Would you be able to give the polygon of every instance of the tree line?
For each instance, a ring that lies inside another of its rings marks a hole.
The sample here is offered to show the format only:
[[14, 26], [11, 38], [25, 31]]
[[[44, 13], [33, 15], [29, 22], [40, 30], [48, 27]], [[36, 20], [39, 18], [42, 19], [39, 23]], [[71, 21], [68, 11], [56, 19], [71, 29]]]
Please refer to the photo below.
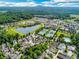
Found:
[[31, 19], [32, 18], [32, 14], [25, 12], [16, 12], [8, 11], [10, 12], [1, 13], [0, 11], [0, 24], [8, 23], [17, 21], [22, 20]]

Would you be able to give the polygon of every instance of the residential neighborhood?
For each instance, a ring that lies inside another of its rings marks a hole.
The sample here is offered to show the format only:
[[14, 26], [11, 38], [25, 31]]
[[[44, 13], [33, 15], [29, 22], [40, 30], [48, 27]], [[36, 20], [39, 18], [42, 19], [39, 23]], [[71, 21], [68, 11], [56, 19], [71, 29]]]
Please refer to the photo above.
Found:
[[[18, 22], [14, 24], [12, 22], [11, 25], [7, 25], [8, 27], [5, 26], [5, 25], [3, 26], [7, 28], [7, 30], [8, 36], [9, 34], [9, 31], [11, 31], [19, 33], [18, 35], [15, 35], [18, 37], [14, 37], [17, 39], [11, 40], [13, 42], [12, 44], [8, 42], [7, 43], [3, 43], [1, 46], [2, 52], [8, 59], [10, 58], [11, 59], [20, 59], [22, 56], [27, 58], [28, 56], [24, 54], [25, 50], [29, 48], [31, 48], [35, 46], [37, 46], [44, 43], [48, 42], [48, 43], [47, 47], [48, 46], [45, 50], [45, 51], [40, 54], [37, 59], [78, 59], [77, 56], [76, 50], [76, 46], [72, 43], [73, 41], [73, 36], [76, 32], [77, 34], [79, 30], [79, 24], [75, 22], [74, 23], [74, 19], [71, 23], [71, 21], [66, 21], [66, 22], [62, 20], [62, 21], [58, 19], [52, 19], [54, 20], [43, 18], [34, 17], [33, 19], [35, 20], [33, 22], [29, 21], [22, 21], [24, 22], [18, 23]], [[11, 27], [12, 30], [10, 30], [8, 29], [10, 26], [15, 27], [13, 31], [13, 27], [12, 29]], [[21, 28], [23, 27], [21, 26], [20, 25], [20, 24], [24, 26], [24, 25], [28, 27]], [[29, 28], [27, 24], [29, 22], [29, 26], [30, 26]], [[33, 23], [39, 23], [37, 24], [33, 25], [35, 24]], [[21, 36], [21, 38], [18, 36], [19, 35]], [[14, 35], [12, 34], [10, 34], [10, 35]]]

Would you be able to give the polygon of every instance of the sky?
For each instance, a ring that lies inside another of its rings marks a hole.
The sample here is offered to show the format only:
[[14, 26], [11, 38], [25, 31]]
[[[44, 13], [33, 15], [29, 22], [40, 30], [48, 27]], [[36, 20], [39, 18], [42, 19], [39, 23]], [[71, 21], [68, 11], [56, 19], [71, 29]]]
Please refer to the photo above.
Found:
[[79, 7], [79, 0], [0, 0], [0, 7], [6, 7], [4, 6], [13, 7], [26, 7], [24, 6], [33, 7], [39, 6], [50, 7]]

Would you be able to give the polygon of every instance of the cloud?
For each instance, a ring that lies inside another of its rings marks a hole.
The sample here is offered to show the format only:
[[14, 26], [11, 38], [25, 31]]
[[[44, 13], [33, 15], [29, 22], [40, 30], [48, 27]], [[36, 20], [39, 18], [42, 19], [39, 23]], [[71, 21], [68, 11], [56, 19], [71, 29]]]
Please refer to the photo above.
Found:
[[67, 2], [69, 0], [54, 0], [54, 2]]
[[49, 1], [42, 2], [42, 5], [46, 7], [79, 7], [79, 0], [56, 0], [52, 1], [53, 0]]
[[[45, 7], [79, 7], [79, 2], [77, 2], [77, 1], [79, 1], [79, 0], [50, 0], [50, 1], [44, 1], [45, 2], [37, 3], [37, 2], [35, 2], [34, 0], [28, 0], [28, 2], [4, 2], [4, 1], [0, 1], [0, 7], [6, 7], [7, 5], [8, 7], [25, 7], [25, 6], [28, 6], [28, 7], [35, 7], [35, 6], [45, 6]], [[74, 1], [74, 2], [70, 2], [70, 1]], [[75, 2], [76, 1], [76, 2]]]
[[78, 2], [79, 0], [54, 0], [54, 2]]
[[60, 4], [61, 3], [57, 4], [62, 7], [79, 7], [79, 3], [64, 3]]
[[2, 2], [1, 0], [0, 5], [0, 7], [8, 6], [11, 7], [20, 7], [27, 6], [32, 7], [40, 5], [41, 4], [38, 4], [34, 2]]
[[40, 5], [34, 2], [21, 2], [19, 3], [15, 3], [11, 6], [27, 6], [32, 7]]

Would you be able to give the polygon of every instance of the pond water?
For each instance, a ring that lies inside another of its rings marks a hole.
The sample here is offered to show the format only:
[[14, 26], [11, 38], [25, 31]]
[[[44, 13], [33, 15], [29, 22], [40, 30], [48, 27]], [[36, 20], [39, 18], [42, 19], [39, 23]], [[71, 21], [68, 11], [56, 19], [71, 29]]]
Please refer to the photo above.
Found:
[[34, 25], [36, 26], [28, 27], [23, 28], [25, 27], [16, 28], [18, 29], [15, 30], [21, 33], [26, 34], [27, 34], [36, 30], [39, 29], [40, 25]]

